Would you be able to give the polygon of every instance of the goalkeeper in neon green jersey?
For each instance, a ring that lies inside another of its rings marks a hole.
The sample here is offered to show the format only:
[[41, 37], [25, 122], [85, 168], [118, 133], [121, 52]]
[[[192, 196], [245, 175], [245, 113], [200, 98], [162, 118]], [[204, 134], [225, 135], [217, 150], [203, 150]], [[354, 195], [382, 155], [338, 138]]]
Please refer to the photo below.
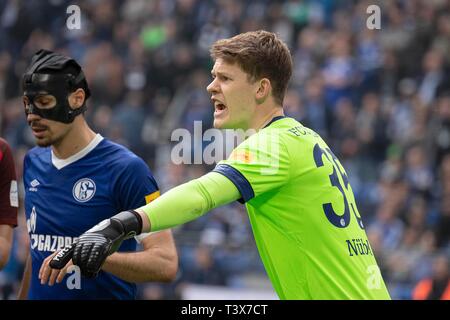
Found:
[[245, 203], [260, 255], [268, 275], [280, 299], [390, 299], [363, 225], [346, 172], [334, 154], [318, 134], [283, 114], [282, 102], [292, 71], [292, 59], [287, 46], [272, 33], [263, 30], [241, 34], [229, 39], [220, 40], [212, 46], [211, 53], [215, 62], [212, 72], [213, 79], [207, 88], [214, 105], [214, 127], [258, 131], [234, 149], [228, 159], [220, 162], [213, 171], [201, 177], [174, 188], [146, 206], [130, 211], [125, 211], [100, 223], [80, 236], [77, 243], [59, 253], [50, 266], [58, 268], [71, 258], [85, 275], [94, 276], [107, 256], [117, 250], [122, 241], [138, 233], [166, 229], [182, 224], [197, 218], [214, 208], [238, 200]]

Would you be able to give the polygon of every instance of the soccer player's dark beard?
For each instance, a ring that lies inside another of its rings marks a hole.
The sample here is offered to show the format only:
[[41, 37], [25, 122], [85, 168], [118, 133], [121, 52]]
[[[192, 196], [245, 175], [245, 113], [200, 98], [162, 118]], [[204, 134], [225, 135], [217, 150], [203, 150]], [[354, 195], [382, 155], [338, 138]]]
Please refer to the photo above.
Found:
[[39, 139], [36, 138], [36, 144], [40, 147], [47, 147], [51, 145], [51, 142], [49, 140], [43, 141]]
[[52, 138], [54, 139], [49, 139], [48, 143], [47, 143], [46, 147], [51, 146], [57, 147], [61, 144], [65, 137], [67, 133], [65, 133], [58, 137]]
[[[40, 140], [42, 139], [36, 139], [36, 144], [40, 147], [58, 146], [61, 143], [65, 136], [64, 134], [60, 136], [54, 137], [51, 136], [51, 133], [47, 139]], [[49, 128], [46, 129], [49, 130]]]

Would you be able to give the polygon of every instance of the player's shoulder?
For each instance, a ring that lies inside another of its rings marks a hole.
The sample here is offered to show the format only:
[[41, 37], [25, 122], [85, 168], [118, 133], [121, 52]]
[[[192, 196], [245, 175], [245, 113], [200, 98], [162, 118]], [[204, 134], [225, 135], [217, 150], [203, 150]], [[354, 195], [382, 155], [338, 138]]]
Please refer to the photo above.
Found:
[[138, 168], [140, 167], [148, 169], [146, 164], [143, 159], [130, 150], [124, 146], [108, 139], [104, 138], [97, 151], [97, 156], [104, 157], [108, 159], [107, 163], [109, 168], [117, 170], [122, 170], [128, 168]]
[[25, 160], [29, 160], [33, 161], [34, 160], [41, 159], [41, 160], [49, 157], [51, 152], [51, 148], [49, 147], [42, 147], [36, 146], [28, 150], [25, 156]]
[[25, 154], [23, 162], [24, 170], [29, 173], [35, 170], [41, 170], [45, 171], [49, 170], [51, 161], [51, 147], [41, 147], [35, 146], [27, 151], [27, 153]]

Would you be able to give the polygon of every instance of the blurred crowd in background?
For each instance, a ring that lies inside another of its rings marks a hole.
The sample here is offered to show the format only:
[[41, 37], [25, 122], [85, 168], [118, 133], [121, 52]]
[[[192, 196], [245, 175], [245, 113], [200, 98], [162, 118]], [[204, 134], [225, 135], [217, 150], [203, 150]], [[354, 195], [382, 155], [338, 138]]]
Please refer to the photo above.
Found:
[[[20, 78], [33, 53], [40, 48], [53, 49], [73, 57], [82, 65], [92, 92], [86, 116], [93, 128], [104, 136], [128, 147], [146, 161], [155, 175], [162, 192], [207, 172], [213, 167], [206, 165], [174, 165], [171, 160], [171, 132], [178, 127], [193, 131], [194, 121], [202, 121], [204, 131], [212, 126], [213, 107], [206, 91], [212, 65], [208, 49], [215, 40], [251, 30], [264, 29], [276, 32], [288, 44], [294, 59], [293, 77], [284, 101], [285, 113], [321, 134], [346, 168], [373, 249], [392, 298], [409, 299], [421, 295], [420, 281], [431, 279], [445, 286], [449, 280], [450, 225], [450, 0], [371, 1], [293, 0], [280, 1], [266, 0], [118, 0], [64, 1], [13, 0], [0, 2], [0, 135], [7, 139], [14, 151], [18, 180], [22, 177], [23, 156], [35, 143], [25, 120], [20, 88]], [[174, 284], [140, 284], [140, 299], [176, 299], [182, 297], [182, 289], [189, 283], [226, 286], [232, 288], [267, 286], [267, 279], [258, 255], [244, 206], [236, 203], [216, 210], [196, 221], [174, 229], [180, 260], [180, 272]], [[21, 278], [28, 242], [22, 206], [10, 263], [0, 274], [0, 299], [14, 299]], [[381, 30], [370, 30], [366, 27], [367, 7], [375, 3], [381, 7]], [[68, 30], [66, 9], [72, 3], [81, 8], [81, 30]]]

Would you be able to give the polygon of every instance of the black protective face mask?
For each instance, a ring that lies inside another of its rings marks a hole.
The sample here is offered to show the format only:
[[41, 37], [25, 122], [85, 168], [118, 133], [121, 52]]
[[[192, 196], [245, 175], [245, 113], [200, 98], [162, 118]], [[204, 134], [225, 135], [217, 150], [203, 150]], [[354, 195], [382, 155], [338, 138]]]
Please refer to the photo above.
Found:
[[[24, 88], [24, 97], [28, 98], [24, 100], [26, 117], [29, 114], [35, 114], [43, 118], [65, 123], [72, 123], [75, 117], [86, 110], [86, 104], [77, 109], [72, 109], [69, 104], [68, 97], [75, 89], [76, 80], [74, 76], [69, 74], [33, 74], [24, 78], [23, 86]], [[51, 95], [56, 101], [56, 105], [51, 108], [39, 108], [36, 104], [35, 99], [43, 95]]]
[[[22, 85], [24, 97], [25, 115], [34, 114], [43, 118], [65, 123], [72, 123], [75, 117], [86, 110], [86, 101], [79, 109], [72, 109], [69, 104], [68, 96], [78, 88], [83, 88], [85, 92], [85, 101], [89, 98], [90, 92], [83, 73], [80, 66], [71, 58], [45, 49], [41, 49], [35, 53], [30, 64], [22, 78]], [[52, 103], [46, 106], [40, 103], [40, 96], [49, 95], [51, 99]]]

